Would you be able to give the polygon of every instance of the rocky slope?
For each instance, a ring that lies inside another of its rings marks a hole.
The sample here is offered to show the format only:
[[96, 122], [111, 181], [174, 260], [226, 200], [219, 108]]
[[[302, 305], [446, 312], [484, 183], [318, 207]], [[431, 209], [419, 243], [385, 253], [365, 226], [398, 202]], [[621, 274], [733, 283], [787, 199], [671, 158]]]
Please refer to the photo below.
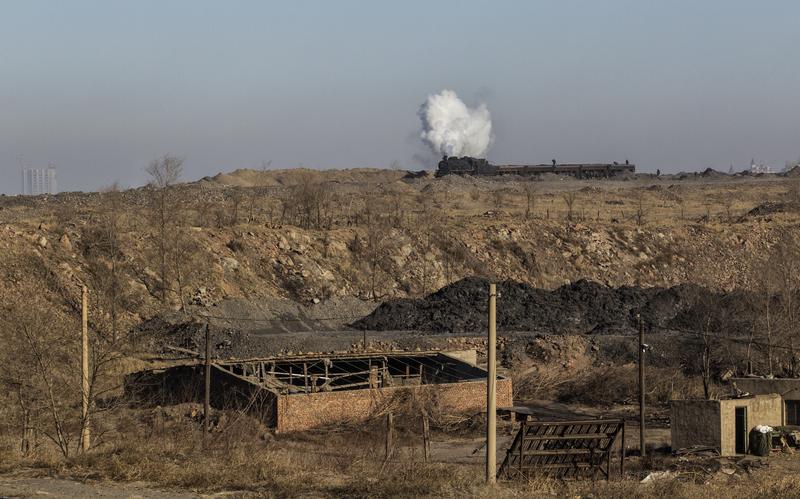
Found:
[[[332, 299], [357, 299], [375, 302], [393, 298], [418, 297], [470, 275], [519, 282], [550, 289], [585, 278], [606, 285], [670, 286], [689, 282], [720, 291], [759, 286], [760, 266], [779, 241], [795, 242], [800, 231], [794, 213], [744, 214], [765, 199], [783, 200], [787, 189], [779, 182], [679, 185], [682, 203], [697, 212], [710, 211], [704, 200], [736, 194], [738, 217], [726, 217], [719, 204], [710, 221], [659, 215], [667, 200], [662, 191], [643, 184], [572, 185], [579, 201], [590, 214], [597, 207], [597, 217], [583, 213], [580, 221], [566, 221], [559, 195], [565, 184], [538, 184], [538, 206], [529, 220], [522, 216], [526, 204], [520, 182], [501, 183], [467, 179], [402, 181], [398, 172], [370, 173], [349, 172], [340, 180], [324, 180], [326, 188], [337, 189], [331, 204], [342, 215], [323, 228], [303, 228], [279, 217], [270, 203], [287, 202], [293, 191], [243, 191], [259, 208], [231, 223], [200, 223], [192, 217], [181, 227], [194, 250], [188, 255], [181, 296], [170, 292], [168, 308], [177, 309], [182, 301], [204, 306], [234, 298], [264, 305], [277, 298], [298, 302], [312, 308]], [[6, 198], [0, 201], [0, 301], [7, 303], [25, 281], [42, 282], [42, 275], [48, 276], [42, 291], [53, 303], [74, 311], [79, 297], [78, 282], [97, 283], [98, 268], [110, 265], [93, 251], [87, 239], [103, 214], [100, 194], [68, 194], [47, 198]], [[128, 324], [133, 325], [164, 310], [158, 291], [162, 285], [154, 250], [157, 232], [147, 220], [147, 189], [124, 192], [125, 217], [119, 234], [121, 257], [117, 270], [126, 295], [122, 308]], [[228, 210], [239, 189], [211, 178], [185, 187], [195, 201], [187, 208], [199, 213], [200, 196], [218, 210]], [[345, 207], [378, 191], [383, 193], [380, 214], [400, 213], [377, 227], [366, 218], [345, 218]], [[614, 216], [620, 205], [631, 211], [637, 191], [648, 197], [648, 218], [640, 223], [623, 212], [621, 220]], [[368, 309], [360, 307], [340, 311], [335, 306], [328, 309], [346, 323], [348, 315], [363, 315]], [[498, 210], [490, 209], [499, 201], [490, 194], [500, 189], [505, 193]], [[284, 171], [273, 183], [292, 182]], [[599, 198], [612, 203], [600, 213]], [[237, 183], [258, 184], [248, 176]], [[248, 212], [244, 201], [239, 211]], [[373, 252], [363, 249], [372, 243]]]

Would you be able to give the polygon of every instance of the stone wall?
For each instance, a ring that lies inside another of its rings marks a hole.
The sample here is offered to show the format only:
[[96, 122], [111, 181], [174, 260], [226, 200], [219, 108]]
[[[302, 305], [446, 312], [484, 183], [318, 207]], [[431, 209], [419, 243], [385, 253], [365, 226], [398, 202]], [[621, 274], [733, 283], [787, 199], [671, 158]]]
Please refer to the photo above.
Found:
[[[317, 427], [339, 424], [361, 422], [389, 407], [396, 407], [399, 413], [412, 397], [436, 407], [440, 410], [457, 413], [474, 413], [486, 410], [486, 381], [471, 381], [406, 387], [389, 387], [374, 389], [347, 390], [304, 394], [280, 395], [277, 401], [277, 422], [276, 431], [281, 432], [301, 431]], [[512, 379], [497, 379], [497, 407], [513, 406], [512, 387]]]
[[719, 401], [713, 400], [672, 400], [670, 404], [670, 422], [671, 446], [673, 451], [680, 449], [697, 445], [710, 446], [718, 449], [721, 445], [721, 426]]

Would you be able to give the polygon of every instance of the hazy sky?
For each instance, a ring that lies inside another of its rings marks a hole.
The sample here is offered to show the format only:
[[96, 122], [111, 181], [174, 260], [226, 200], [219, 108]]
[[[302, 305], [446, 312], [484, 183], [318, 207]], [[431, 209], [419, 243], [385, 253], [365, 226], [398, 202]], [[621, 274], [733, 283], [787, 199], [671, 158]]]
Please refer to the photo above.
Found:
[[603, 161], [631, 159], [645, 171], [745, 167], [752, 157], [780, 167], [800, 155], [800, 1], [492, 1], [217, 1], [19, 1], [0, 2], [0, 192], [19, 192], [19, 156], [30, 166], [56, 165], [62, 190], [96, 190], [117, 181], [129, 187], [145, 182], [144, 166], [153, 158], [169, 152], [186, 158], [185, 177], [190, 179], [272, 161], [272, 167], [314, 167], [389, 166], [393, 161], [418, 170], [420, 153], [418, 107], [430, 93], [453, 88], [470, 106], [485, 101], [492, 114], [496, 139], [488, 157], [494, 162]]

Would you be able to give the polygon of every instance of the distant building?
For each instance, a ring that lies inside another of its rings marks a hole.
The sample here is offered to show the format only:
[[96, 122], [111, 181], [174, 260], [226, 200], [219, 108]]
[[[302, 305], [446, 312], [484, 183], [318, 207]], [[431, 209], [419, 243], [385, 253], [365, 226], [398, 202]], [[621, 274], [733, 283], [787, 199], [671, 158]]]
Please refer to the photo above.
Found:
[[45, 169], [29, 168], [22, 168], [22, 195], [58, 194], [56, 174], [56, 169], [51, 166]]
[[773, 173], [773, 170], [771, 166], [761, 163], [756, 163], [754, 159], [751, 159], [750, 173], [755, 174], [764, 174]]

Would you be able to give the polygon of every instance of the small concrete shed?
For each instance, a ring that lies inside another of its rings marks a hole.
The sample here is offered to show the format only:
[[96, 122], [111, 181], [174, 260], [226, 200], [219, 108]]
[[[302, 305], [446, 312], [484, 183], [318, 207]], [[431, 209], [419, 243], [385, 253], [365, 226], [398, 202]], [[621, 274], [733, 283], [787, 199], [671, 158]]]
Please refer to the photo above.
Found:
[[779, 394], [765, 394], [745, 397], [716, 400], [674, 400], [670, 402], [671, 437], [673, 451], [697, 445], [714, 447], [724, 456], [746, 454], [749, 446], [748, 438], [750, 430], [759, 425], [778, 426], [782, 425], [782, 402]]
[[784, 425], [800, 426], [800, 378], [774, 378], [752, 377], [747, 377], [743, 378], [731, 378], [730, 383], [743, 392], [756, 395], [775, 393], [780, 395], [783, 401], [783, 415], [782, 420]]

